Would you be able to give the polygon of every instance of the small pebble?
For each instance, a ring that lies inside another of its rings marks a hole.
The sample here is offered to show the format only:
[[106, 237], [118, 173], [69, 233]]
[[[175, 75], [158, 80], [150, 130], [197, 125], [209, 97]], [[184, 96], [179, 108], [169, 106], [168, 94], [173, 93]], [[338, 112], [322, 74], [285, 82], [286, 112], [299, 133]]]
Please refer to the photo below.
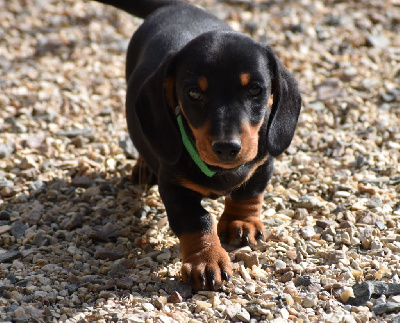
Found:
[[274, 266], [276, 271], [278, 271], [282, 270], [286, 268], [286, 263], [279, 259], [277, 259], [276, 261], [275, 259]]
[[0, 211], [0, 221], [9, 221], [11, 217], [11, 214], [8, 212], [4, 210]]
[[316, 294], [312, 293], [307, 293], [304, 298], [303, 301], [303, 305], [305, 308], [309, 308], [314, 307], [316, 306], [318, 302], [318, 298], [317, 298]]
[[294, 276], [294, 272], [292, 271], [287, 271], [287, 272], [283, 274], [280, 278], [280, 281], [284, 283], [285, 283], [291, 280]]
[[124, 255], [124, 253], [119, 250], [113, 249], [104, 248], [100, 248], [95, 252], [94, 256], [95, 258], [105, 260], [105, 259], [112, 260], [116, 260], [122, 258]]
[[161, 296], [155, 300], [154, 303], [155, 307], [160, 310], [167, 304], [168, 300], [165, 296]]
[[309, 209], [313, 209], [318, 208], [322, 206], [322, 203], [317, 197], [313, 196], [301, 196], [298, 202], [298, 206], [301, 208]]
[[289, 282], [285, 283], [285, 288], [284, 286], [283, 292], [288, 294], [292, 296], [297, 296], [298, 294], [298, 292], [295, 285], [293, 281], [287, 281]]
[[93, 180], [91, 178], [84, 176], [79, 176], [77, 177], [76, 177], [72, 180], [71, 185], [78, 187], [87, 188], [88, 188], [93, 184]]
[[145, 311], [149, 312], [154, 311], [154, 306], [150, 303], [143, 303], [142, 306]]
[[5, 263], [10, 262], [21, 257], [22, 256], [21, 252], [17, 251], [12, 251], [8, 252], [0, 253], [0, 263]]
[[255, 284], [251, 282], [247, 282], [244, 287], [244, 292], [248, 294], [250, 294], [255, 293], [256, 289], [256, 284]]
[[308, 239], [315, 235], [315, 231], [313, 227], [309, 226], [305, 226], [305, 227], [300, 228], [300, 234], [301, 234], [303, 238]]
[[235, 252], [235, 261], [240, 262], [238, 261], [243, 261], [246, 268], [252, 268], [254, 265], [257, 266], [259, 265], [259, 258], [257, 253], [255, 252], [249, 251], [251, 252], [244, 251], [246, 252]]
[[179, 303], [183, 301], [182, 296], [176, 291], [174, 291], [169, 297], [168, 295], [167, 302], [170, 303]]
[[344, 289], [340, 294], [340, 298], [343, 303], [347, 303], [348, 300], [352, 297], [354, 297], [353, 289], [349, 287], [345, 288]]
[[226, 307], [226, 311], [225, 311], [227, 315], [228, 315], [231, 320], [234, 319], [237, 314], [240, 313], [241, 309], [241, 308], [240, 304], [236, 303], [236, 304], [229, 305]]
[[241, 311], [240, 312], [236, 314], [237, 319], [238, 319], [243, 322], [250, 322], [250, 318], [251, 318], [250, 314], [245, 310], [247, 309], [241, 309]]
[[241, 266], [239, 267], [240, 273], [243, 279], [247, 282], [251, 281], [251, 277], [249, 273], [243, 265], [239, 265]]
[[26, 315], [26, 313], [23, 307], [19, 307], [14, 311], [13, 315], [14, 319], [18, 319], [19, 320], [23, 319]]
[[386, 36], [382, 35], [370, 35], [368, 36], [366, 41], [368, 46], [374, 47], [377, 48], [385, 48], [389, 46], [390, 42], [390, 41]]
[[12, 227], [13, 226], [7, 225], [0, 225], [0, 235], [5, 233], [9, 231], [11, 231]]

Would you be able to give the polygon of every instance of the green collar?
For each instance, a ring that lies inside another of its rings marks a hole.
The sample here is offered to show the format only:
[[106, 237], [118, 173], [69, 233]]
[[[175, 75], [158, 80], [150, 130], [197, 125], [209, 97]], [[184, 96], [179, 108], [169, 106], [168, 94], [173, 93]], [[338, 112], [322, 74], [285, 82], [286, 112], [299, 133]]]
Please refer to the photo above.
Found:
[[175, 111], [183, 143], [187, 151], [195, 163], [200, 169], [207, 177], [211, 177], [215, 175], [216, 173], [217, 172], [211, 170], [205, 162], [201, 159], [197, 150], [195, 146], [195, 144], [192, 138], [188, 136], [186, 132], [183, 124], [182, 115], [181, 115], [179, 106], [177, 106]]

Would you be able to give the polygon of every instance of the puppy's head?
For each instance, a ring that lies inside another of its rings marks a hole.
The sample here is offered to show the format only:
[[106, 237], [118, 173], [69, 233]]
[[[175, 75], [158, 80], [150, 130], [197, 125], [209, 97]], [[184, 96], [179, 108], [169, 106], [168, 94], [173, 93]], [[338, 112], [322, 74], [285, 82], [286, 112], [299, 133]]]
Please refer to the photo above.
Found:
[[[170, 53], [159, 67], [142, 85], [138, 97], [130, 99], [135, 102], [135, 112], [144, 137], [151, 145], [160, 158], [170, 163], [175, 163], [179, 158], [182, 148], [182, 143], [174, 114], [177, 105], [183, 116], [185, 129], [194, 140], [201, 159], [208, 165], [225, 169], [232, 169], [265, 155], [278, 156], [288, 147], [293, 137], [301, 107], [301, 98], [295, 81], [275, 56], [270, 48], [262, 46], [243, 34], [225, 31], [216, 31], [203, 34], [190, 42], [179, 51]], [[127, 102], [130, 101], [128, 90]]]
[[264, 47], [242, 34], [231, 32], [210, 32], [196, 38], [174, 56], [174, 70], [166, 80], [166, 98], [171, 106], [178, 105], [192, 134], [201, 159], [209, 165], [226, 169], [235, 168], [252, 160], [258, 155], [268, 153], [274, 156], [279, 155], [291, 143], [300, 110], [300, 96], [294, 81], [269, 48]]

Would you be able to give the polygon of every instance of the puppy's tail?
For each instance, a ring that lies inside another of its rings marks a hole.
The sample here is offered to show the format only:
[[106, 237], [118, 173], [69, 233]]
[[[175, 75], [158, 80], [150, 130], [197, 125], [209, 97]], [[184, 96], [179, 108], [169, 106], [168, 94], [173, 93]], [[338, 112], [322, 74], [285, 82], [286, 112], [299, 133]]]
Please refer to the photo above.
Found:
[[178, 0], [94, 0], [96, 1], [105, 4], [113, 6], [117, 8], [125, 11], [130, 14], [131, 14], [140, 18], [145, 18], [154, 11], [161, 7], [172, 5], [180, 4], [184, 3]]

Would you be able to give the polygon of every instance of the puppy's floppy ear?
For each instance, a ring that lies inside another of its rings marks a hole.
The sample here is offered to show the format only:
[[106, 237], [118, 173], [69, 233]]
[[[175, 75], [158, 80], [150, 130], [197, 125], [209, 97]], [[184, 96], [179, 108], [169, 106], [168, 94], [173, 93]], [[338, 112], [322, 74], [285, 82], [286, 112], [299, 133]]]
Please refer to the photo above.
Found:
[[174, 54], [170, 53], [152, 75], [148, 77], [140, 88], [139, 92], [135, 101], [135, 113], [144, 138], [150, 146], [154, 153], [167, 163], [175, 163], [180, 156], [182, 144], [180, 138], [176, 117], [174, 111], [176, 105], [175, 101], [174, 58]]
[[301, 108], [301, 97], [295, 80], [289, 73], [283, 65], [277, 58], [270, 48], [267, 48], [267, 54], [271, 75], [271, 94], [273, 94], [273, 103], [268, 122], [267, 145], [267, 149], [270, 154], [275, 157], [281, 154], [290, 144], [293, 138]]

